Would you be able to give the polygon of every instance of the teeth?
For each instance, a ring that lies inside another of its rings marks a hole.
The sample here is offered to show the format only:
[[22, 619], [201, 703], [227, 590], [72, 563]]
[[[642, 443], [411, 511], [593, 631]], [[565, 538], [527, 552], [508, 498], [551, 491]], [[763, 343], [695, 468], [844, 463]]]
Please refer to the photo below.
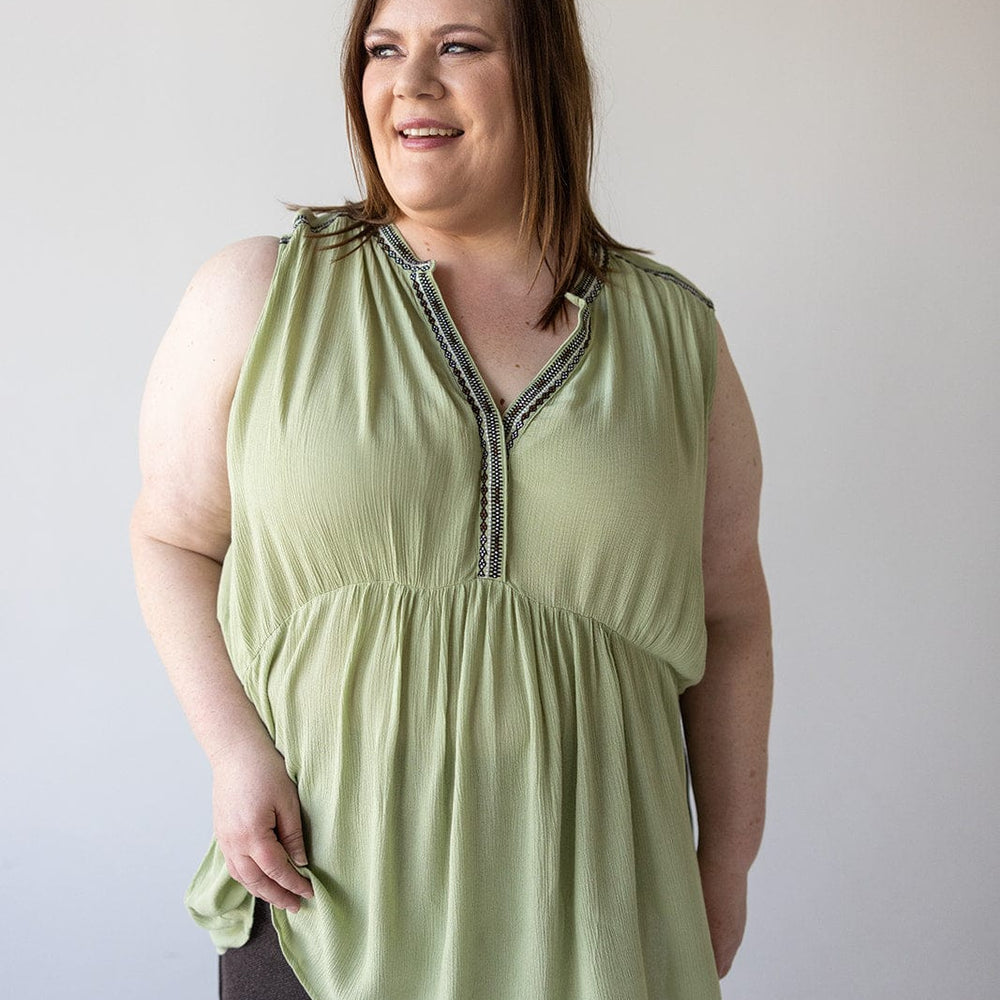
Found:
[[437, 136], [454, 137], [462, 134], [460, 129], [428, 128], [410, 128], [401, 130], [403, 135], [409, 137], [424, 137]]

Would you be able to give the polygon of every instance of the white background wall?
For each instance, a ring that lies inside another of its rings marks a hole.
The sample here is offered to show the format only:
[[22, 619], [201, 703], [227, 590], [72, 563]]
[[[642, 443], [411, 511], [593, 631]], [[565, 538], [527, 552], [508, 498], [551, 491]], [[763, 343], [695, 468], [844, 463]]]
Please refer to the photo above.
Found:
[[[984, 1000], [997, 996], [1000, 793], [998, 789], [998, 377], [1000, 373], [1000, 9], [994, 0], [699, 0], [590, 0], [584, 4], [603, 106], [596, 200], [613, 230], [682, 270], [714, 297], [759, 418], [767, 476], [762, 533], [775, 610], [777, 674], [769, 832], [752, 880], [752, 916], [744, 951], [725, 987], [726, 1000]], [[214, 952], [184, 914], [180, 895], [209, 837], [209, 777], [148, 642], [132, 594], [125, 525], [136, 488], [135, 423], [142, 382], [154, 348], [195, 266], [228, 241], [288, 226], [277, 200], [335, 201], [352, 191], [335, 72], [342, 3], [185, 0], [55, 0], [6, 9], [0, 39], [2, 326], [3, 709], [0, 956], [4, 994], [15, 999], [204, 1000], [214, 995]]]

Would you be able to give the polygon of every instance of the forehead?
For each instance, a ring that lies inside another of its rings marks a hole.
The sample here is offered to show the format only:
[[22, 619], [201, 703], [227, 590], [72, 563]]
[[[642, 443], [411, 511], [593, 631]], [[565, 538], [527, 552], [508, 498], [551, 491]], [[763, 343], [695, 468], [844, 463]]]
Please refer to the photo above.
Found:
[[425, 27], [437, 27], [448, 24], [469, 24], [497, 30], [503, 26], [506, 16], [507, 0], [378, 0], [368, 27], [375, 28], [382, 27], [393, 28], [399, 25], [411, 25]]

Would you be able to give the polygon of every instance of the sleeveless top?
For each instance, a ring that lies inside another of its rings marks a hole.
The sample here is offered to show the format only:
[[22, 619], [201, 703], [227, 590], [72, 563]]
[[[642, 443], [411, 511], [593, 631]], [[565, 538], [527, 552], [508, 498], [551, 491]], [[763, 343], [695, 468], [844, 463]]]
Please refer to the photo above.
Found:
[[[281, 244], [272, 286], [238, 382], [228, 429], [233, 539], [223, 567], [218, 613], [234, 668], [283, 756], [300, 794], [314, 899], [272, 916], [286, 959], [314, 1000], [718, 1000], [719, 991], [695, 855], [678, 695], [703, 673], [706, 647], [701, 559], [708, 417], [716, 372], [713, 304], [678, 273], [635, 253], [611, 253], [606, 282], [588, 279], [569, 298], [578, 308], [577, 328], [501, 415], [438, 294], [433, 261], [420, 261], [391, 225], [347, 255], [309, 236], [342, 233], [344, 218], [305, 212]], [[214, 842], [187, 894], [188, 907], [221, 951], [246, 943], [254, 900], [229, 874]]]

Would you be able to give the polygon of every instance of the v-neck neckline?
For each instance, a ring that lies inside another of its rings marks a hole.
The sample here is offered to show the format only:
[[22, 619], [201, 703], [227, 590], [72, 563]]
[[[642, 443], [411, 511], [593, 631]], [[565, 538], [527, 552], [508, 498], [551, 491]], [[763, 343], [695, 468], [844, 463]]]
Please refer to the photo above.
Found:
[[508, 470], [512, 447], [538, 413], [571, 376], [585, 356], [591, 337], [591, 306], [603, 286], [595, 276], [586, 276], [576, 292], [566, 295], [579, 309], [576, 328], [502, 414], [451, 316], [433, 276], [435, 261], [418, 259], [394, 224], [383, 225], [375, 232], [375, 242], [394, 264], [405, 271], [417, 302], [437, 342], [455, 381], [475, 420], [481, 447], [479, 486], [477, 577], [502, 580], [506, 571], [507, 532]]
[[583, 358], [591, 338], [590, 307], [602, 289], [602, 283], [595, 276], [587, 275], [578, 284], [576, 290], [564, 295], [577, 309], [576, 324], [534, 376], [505, 408], [501, 410], [449, 310], [434, 276], [436, 260], [418, 258], [397, 227], [390, 222], [379, 228], [376, 239], [379, 245], [395, 263], [407, 272], [423, 311], [454, 375], [471, 403], [470, 394], [482, 405], [492, 410], [503, 427], [503, 437], [508, 450], [522, 433], [529, 422], [567, 380]]

